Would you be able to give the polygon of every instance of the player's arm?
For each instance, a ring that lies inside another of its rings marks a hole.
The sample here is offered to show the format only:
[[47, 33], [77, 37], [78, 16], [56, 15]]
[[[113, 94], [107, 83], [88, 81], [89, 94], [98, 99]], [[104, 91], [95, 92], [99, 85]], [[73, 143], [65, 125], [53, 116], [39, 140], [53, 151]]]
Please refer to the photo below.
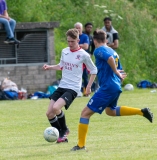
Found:
[[93, 62], [89, 54], [86, 54], [86, 59], [85, 57], [84, 64], [86, 65], [87, 69], [89, 71], [89, 75], [90, 74], [93, 75], [91, 74], [96, 75], [97, 73], [97, 68]]
[[61, 56], [59, 64], [55, 65], [50, 65], [44, 64], [42, 68], [45, 70], [62, 70], [62, 69], [64, 65], [63, 57], [63, 53], [62, 51], [62, 56]]
[[82, 49], [87, 50], [89, 46], [89, 44], [87, 43], [83, 43], [85, 44], [79, 44], [79, 45]]
[[95, 79], [97, 72], [97, 68], [94, 64], [92, 60], [88, 54], [85, 61], [85, 64], [87, 68], [88, 72], [89, 70], [90, 76], [86, 89], [86, 95], [89, 95], [91, 92], [91, 87]]
[[60, 65], [59, 64], [55, 65], [50, 65], [44, 64], [42, 68], [45, 70], [61, 70]]
[[91, 92], [91, 88], [96, 76], [96, 74], [91, 74], [89, 79], [88, 84], [86, 88], [86, 95], [89, 95]]
[[107, 63], [109, 64], [115, 74], [122, 80], [125, 78], [123, 74], [121, 74], [119, 70], [117, 70], [115, 63], [115, 61], [113, 57], [111, 55], [108, 59]]

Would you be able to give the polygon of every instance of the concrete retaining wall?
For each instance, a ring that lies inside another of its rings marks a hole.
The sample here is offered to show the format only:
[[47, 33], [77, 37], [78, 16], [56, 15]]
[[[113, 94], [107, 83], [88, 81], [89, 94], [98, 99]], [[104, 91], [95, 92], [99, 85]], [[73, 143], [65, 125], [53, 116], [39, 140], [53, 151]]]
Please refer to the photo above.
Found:
[[[33, 65], [24, 64], [20, 65], [16, 64], [17, 65], [0, 65], [0, 81], [4, 79], [3, 78], [9, 77], [12, 81], [16, 83], [19, 89], [22, 87], [26, 89], [27, 89], [28, 93], [32, 93], [36, 91], [47, 91], [47, 86], [51, 85], [56, 79], [56, 71], [44, 71], [42, 68], [43, 64], [31, 64]], [[48, 46], [49, 60], [49, 64], [55, 64], [55, 60], [54, 43], [54, 28], [55, 28], [59, 26], [59, 23], [57, 22], [43, 22], [41, 23], [18, 23], [16, 26], [15, 33], [17, 29], [18, 30], [29, 30], [38, 28], [42, 29], [43, 27], [44, 29], [46, 28], [48, 32], [47, 36]], [[0, 23], [0, 30], [4, 30], [2, 25]]]

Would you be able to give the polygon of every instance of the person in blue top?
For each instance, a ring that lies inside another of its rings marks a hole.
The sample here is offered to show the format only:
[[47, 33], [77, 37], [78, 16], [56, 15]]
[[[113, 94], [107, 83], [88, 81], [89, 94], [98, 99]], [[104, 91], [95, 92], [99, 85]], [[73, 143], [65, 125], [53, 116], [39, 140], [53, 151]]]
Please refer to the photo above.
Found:
[[[82, 23], [78, 22], [74, 24], [74, 26], [79, 32], [79, 46], [87, 52], [88, 52], [89, 47], [90, 43], [90, 42], [89, 38], [87, 34], [83, 33], [83, 27]], [[84, 63], [83, 68], [83, 75], [82, 76], [84, 88], [86, 88], [88, 83], [88, 76], [87, 72], [88, 72]], [[85, 94], [84, 96], [86, 96]]]
[[98, 29], [94, 31], [93, 35], [94, 43], [96, 48], [94, 52], [94, 54], [98, 71], [97, 75], [100, 88], [98, 90], [92, 97], [89, 101], [87, 105], [82, 111], [78, 127], [78, 141], [77, 145], [72, 148], [71, 151], [84, 150], [85, 150], [86, 139], [90, 117], [95, 113], [99, 113], [100, 114], [105, 110], [106, 114], [110, 116], [123, 116], [138, 115], [142, 116], [146, 118], [151, 122], [153, 122], [153, 112], [152, 114], [149, 108], [142, 108], [144, 109], [130, 107], [126, 106], [117, 106], [117, 103], [120, 95], [122, 91], [121, 87], [121, 83], [124, 79], [126, 77], [126, 73], [122, 70], [118, 70], [117, 67], [117, 55], [115, 51], [111, 48], [106, 45], [106, 32], [100, 29]]
[[87, 51], [90, 43], [89, 40], [88, 35], [84, 34], [83, 31], [83, 27], [82, 23], [78, 22], [74, 24], [74, 26], [79, 32], [79, 46], [86, 51]]
[[6, 38], [4, 42], [4, 43], [9, 44], [13, 43], [14, 44], [18, 44], [21, 42], [17, 40], [14, 36], [14, 30], [16, 25], [16, 21], [9, 16], [7, 9], [7, 4], [5, 0], [0, 0], [0, 24], [1, 22], [4, 26], [4, 28], [6, 32]]

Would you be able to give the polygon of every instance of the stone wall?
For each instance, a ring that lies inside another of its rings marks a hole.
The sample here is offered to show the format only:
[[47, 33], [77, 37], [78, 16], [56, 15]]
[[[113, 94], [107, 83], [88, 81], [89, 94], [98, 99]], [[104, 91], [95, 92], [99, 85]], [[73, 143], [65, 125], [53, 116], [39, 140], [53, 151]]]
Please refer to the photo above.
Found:
[[[16, 83], [19, 89], [21, 89], [21, 87], [27, 89], [28, 93], [33, 93], [36, 91], [43, 91], [43, 92], [47, 91], [47, 87], [52, 84], [52, 82], [56, 81], [56, 71], [44, 71], [42, 68], [43, 64], [38, 64], [40, 65], [34, 64], [30, 65], [26, 64], [21, 64], [23, 65], [0, 65], [0, 81], [7, 77], [9, 77], [12, 81]], [[16, 26], [15, 33], [17, 29], [18, 30], [27, 30], [39, 28], [46, 28], [48, 31], [47, 37], [48, 45], [49, 60], [49, 64], [55, 64], [55, 60], [54, 43], [54, 31], [53, 33], [54, 28], [58, 27], [60, 23], [56, 22], [43, 22], [41, 23], [18, 23]], [[0, 30], [3, 30], [3, 28], [1, 24], [0, 26]]]
[[52, 84], [52, 82], [56, 80], [56, 72], [54, 71], [45, 71], [42, 69], [42, 65], [37, 65], [35, 66], [14, 66], [8, 67], [10, 66], [0, 67], [0, 80], [1, 80], [6, 77], [10, 77], [8, 78], [12, 80], [12, 81], [16, 83], [19, 89], [23, 88], [27, 89], [28, 93], [33, 93], [36, 91], [41, 91], [46, 92], [48, 86]]

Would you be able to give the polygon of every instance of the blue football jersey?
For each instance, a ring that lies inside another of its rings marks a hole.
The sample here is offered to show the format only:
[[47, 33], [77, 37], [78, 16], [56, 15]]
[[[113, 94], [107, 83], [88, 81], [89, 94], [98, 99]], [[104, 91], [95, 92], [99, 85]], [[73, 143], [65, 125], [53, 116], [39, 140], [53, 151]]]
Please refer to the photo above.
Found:
[[101, 46], [97, 48], [96, 48], [94, 52], [96, 66], [97, 66], [98, 71], [97, 75], [100, 88], [100, 90], [103, 90], [108, 92], [109, 93], [114, 93], [118, 91], [121, 92], [121, 81], [119, 77], [115, 74], [110, 66], [107, 62], [109, 57], [111, 56], [115, 59], [115, 63], [116, 67], [118, 67], [118, 63], [119, 57], [117, 53], [111, 48], [107, 46]]

